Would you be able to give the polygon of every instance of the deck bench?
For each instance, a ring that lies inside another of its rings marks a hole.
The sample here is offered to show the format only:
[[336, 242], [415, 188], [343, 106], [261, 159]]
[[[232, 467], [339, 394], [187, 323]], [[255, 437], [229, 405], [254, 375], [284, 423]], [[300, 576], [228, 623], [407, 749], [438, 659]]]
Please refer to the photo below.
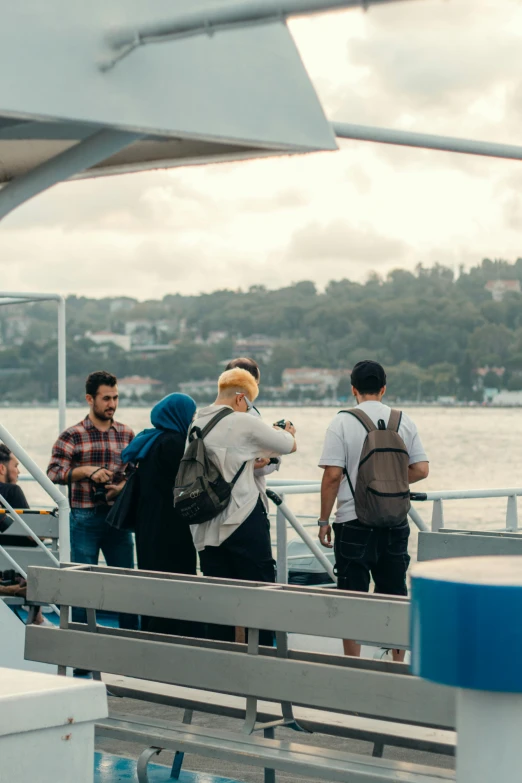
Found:
[[[379, 754], [383, 744], [401, 744], [401, 735], [408, 747], [419, 747], [417, 741], [429, 743], [430, 732], [434, 747], [449, 753], [454, 746], [455, 692], [411, 676], [407, 665], [288, 650], [287, 633], [302, 633], [337, 638], [348, 636], [370, 644], [382, 644], [392, 648], [408, 646], [409, 605], [407, 600], [312, 588], [210, 579], [89, 566], [66, 566], [61, 569], [34, 567], [29, 570], [29, 598], [61, 605], [61, 629], [28, 626], [26, 634], [26, 658], [59, 665], [62, 674], [68, 665], [104, 673], [110, 692], [160, 702], [159, 687], [184, 689], [183, 697], [179, 692], [163, 693], [163, 703], [182, 704], [187, 710], [200, 709], [206, 693], [215, 697], [206, 710], [224, 714], [227, 709], [244, 720], [242, 733], [224, 732], [178, 723], [114, 714], [97, 724], [98, 735], [143, 742], [148, 748], [141, 757], [138, 771], [141, 782], [147, 780], [146, 763], [159, 748], [238, 760], [265, 768], [265, 780], [275, 780], [275, 769], [307, 777], [355, 783], [454, 780], [453, 772], [345, 753], [334, 753], [317, 747], [274, 739], [274, 730], [281, 725], [299, 730], [314, 730], [372, 739]], [[248, 627], [248, 645], [233, 644], [104, 628], [96, 624], [96, 611], [103, 610]], [[87, 610], [88, 625], [69, 625], [68, 606], [81, 606]], [[278, 648], [270, 649], [258, 646], [259, 629], [275, 629]]]

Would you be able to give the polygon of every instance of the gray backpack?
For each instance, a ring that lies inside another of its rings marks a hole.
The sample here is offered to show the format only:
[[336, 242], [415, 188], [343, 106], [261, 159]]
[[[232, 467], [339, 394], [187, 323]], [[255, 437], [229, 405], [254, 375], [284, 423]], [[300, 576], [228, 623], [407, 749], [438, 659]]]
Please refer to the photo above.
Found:
[[367, 432], [360, 459], [355, 491], [346, 468], [344, 471], [354, 498], [357, 519], [364, 525], [378, 528], [393, 527], [404, 522], [410, 509], [410, 495], [408, 474], [409, 456], [404, 442], [398, 432], [403, 414], [397, 410], [391, 411], [388, 427], [380, 419], [377, 427], [366, 413], [356, 408], [339, 413], [347, 413], [355, 417], [365, 428]]
[[225, 510], [230, 501], [233, 487], [244, 470], [246, 462], [240, 468], [230, 483], [225, 480], [216, 464], [208, 457], [204, 443], [204, 438], [220, 421], [234, 412], [229, 408], [222, 408], [203, 429], [194, 426], [189, 434], [188, 444], [176, 477], [174, 489], [174, 506], [184, 521], [191, 525], [204, 523], [212, 519]]

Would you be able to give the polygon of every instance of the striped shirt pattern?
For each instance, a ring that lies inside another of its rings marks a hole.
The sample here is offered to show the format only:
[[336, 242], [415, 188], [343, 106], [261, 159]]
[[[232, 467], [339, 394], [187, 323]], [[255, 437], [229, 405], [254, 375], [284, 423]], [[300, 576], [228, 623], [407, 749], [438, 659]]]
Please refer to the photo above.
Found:
[[[53, 483], [67, 485], [70, 470], [85, 465], [91, 465], [95, 467], [103, 467], [114, 472], [114, 480], [115, 484], [123, 478], [124, 467], [121, 460], [121, 453], [134, 437], [134, 433], [130, 427], [114, 421], [108, 431], [100, 431], [87, 416], [83, 421], [65, 430], [54, 444], [51, 458], [47, 471], [47, 475]], [[70, 502], [72, 508], [89, 509], [94, 507], [93, 496], [93, 482], [87, 479], [72, 483]]]

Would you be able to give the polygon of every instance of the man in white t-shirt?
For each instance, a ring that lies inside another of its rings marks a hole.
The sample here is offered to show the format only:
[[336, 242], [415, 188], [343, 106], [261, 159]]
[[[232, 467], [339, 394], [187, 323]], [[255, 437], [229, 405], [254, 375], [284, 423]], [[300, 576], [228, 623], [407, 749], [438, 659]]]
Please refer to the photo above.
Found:
[[[219, 468], [225, 480], [231, 482], [245, 465], [233, 487], [230, 503], [222, 513], [208, 522], [191, 527], [194, 543], [199, 553], [201, 569], [205, 576], [255, 581], [275, 582], [275, 570], [271, 547], [269, 519], [254, 474], [257, 458], [270, 458], [292, 453], [296, 450], [295, 429], [289, 422], [285, 431], [278, 427], [269, 426], [256, 416], [248, 415], [258, 394], [258, 386], [252, 375], [244, 369], [236, 368], [224, 372], [218, 380], [218, 396], [214, 404], [200, 411], [193, 425], [203, 429], [225, 405], [235, 412], [217, 423], [205, 438], [206, 453]], [[221, 635], [212, 637], [234, 641], [233, 629], [221, 629]], [[266, 643], [260, 634], [260, 642]]]
[[[320, 465], [324, 470], [321, 491], [321, 510], [319, 523], [319, 538], [322, 546], [334, 548], [339, 589], [368, 592], [371, 576], [375, 584], [375, 592], [396, 595], [407, 595], [406, 575], [410, 560], [408, 553], [409, 524], [407, 519], [396, 527], [371, 527], [358, 521], [356, 517], [354, 496], [350, 486], [355, 489], [360, 459], [367, 432], [362, 423], [352, 415], [340, 412], [334, 419], [327, 430]], [[372, 361], [363, 361], [355, 365], [351, 374], [352, 390], [359, 409], [369, 416], [376, 426], [381, 419], [387, 426], [392, 410], [381, 402], [386, 390], [386, 375], [382, 365]], [[405, 444], [409, 458], [408, 478], [410, 485], [425, 478], [429, 471], [429, 463], [414, 423], [406, 414], [402, 414], [398, 432]], [[360, 656], [360, 645], [351, 640], [344, 640], [345, 655]], [[337, 505], [334, 526], [334, 546], [331, 542], [332, 529], [329, 520], [336, 499]], [[405, 651], [393, 650], [393, 660], [403, 660]]]

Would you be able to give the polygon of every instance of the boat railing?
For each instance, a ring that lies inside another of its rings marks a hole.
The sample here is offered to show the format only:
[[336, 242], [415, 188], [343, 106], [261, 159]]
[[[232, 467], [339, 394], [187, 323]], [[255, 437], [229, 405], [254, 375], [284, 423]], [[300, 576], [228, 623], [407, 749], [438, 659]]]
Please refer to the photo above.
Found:
[[[59, 556], [61, 561], [66, 562], [70, 560], [69, 502], [67, 497], [57, 486], [52, 483], [45, 473], [27, 453], [5, 426], [0, 424], [0, 439], [15, 456], [28, 472], [30, 479], [36, 481], [52, 500], [58, 508], [59, 539]], [[59, 561], [17, 511], [0, 495], [0, 502], [9, 514], [22, 528], [27, 535], [35, 541], [37, 547], [44, 551], [46, 555], [54, 566], [60, 566]], [[13, 569], [25, 577], [26, 572], [0, 543], [0, 552]]]
[[[278, 581], [288, 582], [288, 567], [291, 562], [303, 559], [303, 555], [288, 555], [288, 523], [292, 527], [332, 580], [336, 581], [333, 564], [328, 556], [328, 550], [321, 548], [316, 535], [311, 535], [306, 528], [317, 527], [317, 515], [297, 515], [289, 508], [286, 497], [294, 495], [320, 494], [321, 482], [312, 480], [296, 480], [276, 478], [267, 480], [268, 495], [276, 507], [276, 549]], [[429, 532], [438, 532], [444, 530], [444, 503], [451, 501], [477, 499], [505, 498], [507, 502], [505, 517], [505, 527], [492, 531], [498, 533], [518, 533], [518, 497], [522, 495], [522, 488], [502, 488], [496, 489], [447, 490], [426, 492], [411, 492], [412, 505], [408, 516], [420, 531]], [[430, 527], [426, 524], [415, 505], [429, 502], [433, 503]]]

